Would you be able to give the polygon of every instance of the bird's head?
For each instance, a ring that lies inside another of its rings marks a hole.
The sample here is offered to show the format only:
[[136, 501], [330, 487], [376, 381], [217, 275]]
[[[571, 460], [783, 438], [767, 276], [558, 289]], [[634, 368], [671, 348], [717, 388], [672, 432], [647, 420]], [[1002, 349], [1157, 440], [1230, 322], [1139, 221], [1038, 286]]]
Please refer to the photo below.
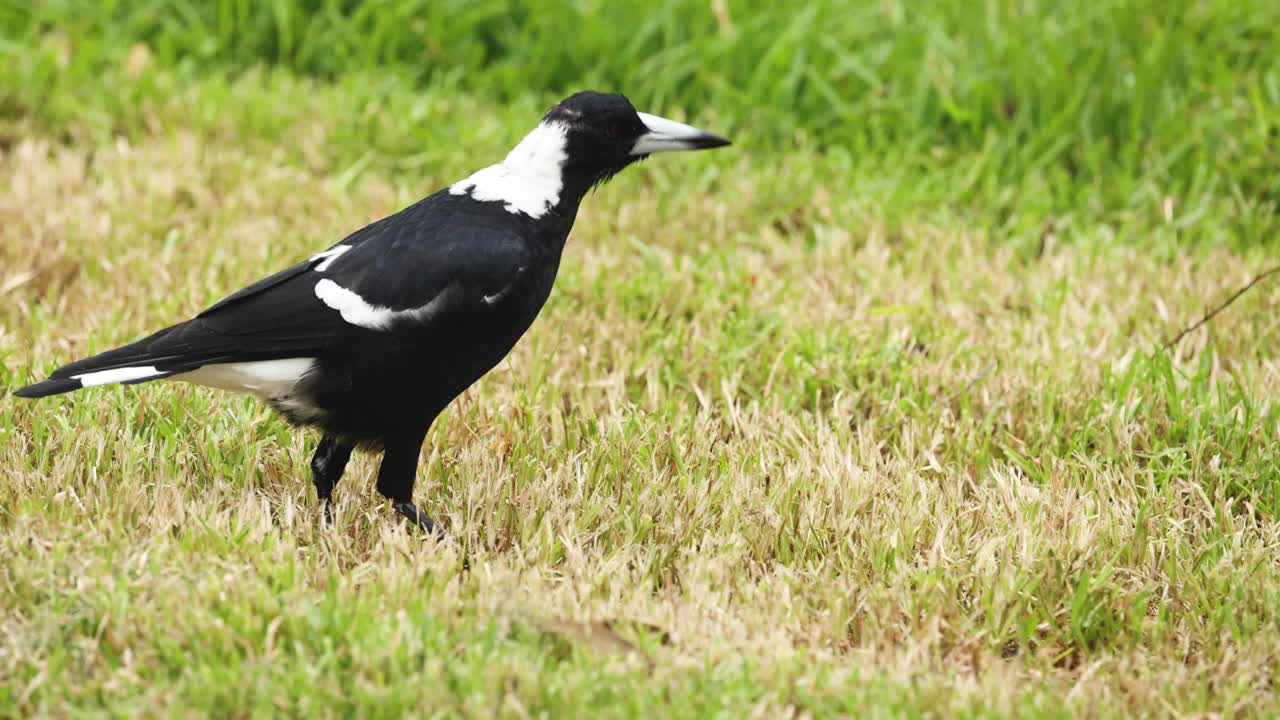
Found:
[[601, 176], [597, 181], [606, 179], [631, 163], [658, 152], [708, 149], [728, 145], [730, 141], [722, 137], [682, 123], [637, 111], [624, 95], [584, 91], [566, 98], [549, 110], [542, 124], [558, 126], [565, 130], [567, 166], [580, 172], [595, 173]]
[[536, 173], [550, 179], [556, 174], [568, 196], [580, 196], [592, 187], [609, 179], [627, 166], [652, 154], [663, 152], [707, 149], [729, 145], [729, 140], [686, 124], [637, 111], [625, 95], [583, 91], [574, 94], [558, 103], [547, 112], [542, 121], [508, 156], [504, 164], [528, 175]]
[[640, 112], [622, 95], [583, 91], [564, 99], [549, 110], [540, 123], [511, 150], [502, 163], [482, 170], [450, 187], [451, 194], [468, 194], [476, 200], [502, 202], [508, 211], [538, 218], [553, 209], [565, 217], [575, 214], [581, 198], [593, 187], [607, 180], [629, 165], [654, 153], [685, 150], [700, 150], [730, 145], [729, 140], [686, 124]]

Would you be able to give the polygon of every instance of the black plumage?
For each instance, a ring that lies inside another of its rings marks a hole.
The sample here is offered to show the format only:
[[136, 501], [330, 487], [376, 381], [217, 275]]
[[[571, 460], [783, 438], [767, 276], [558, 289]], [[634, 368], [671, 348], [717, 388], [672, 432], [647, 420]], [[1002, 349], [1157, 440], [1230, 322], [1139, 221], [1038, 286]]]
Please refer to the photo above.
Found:
[[729, 144], [724, 139], [689, 126], [639, 113], [621, 96], [584, 91], [557, 104], [505, 160], [359, 230], [323, 252], [237, 291], [193, 318], [128, 345], [58, 368], [48, 380], [18, 390], [21, 397], [41, 397], [91, 385], [173, 378], [258, 394], [294, 424], [320, 427], [324, 434], [311, 464], [319, 499], [327, 502], [355, 446], [381, 448], [383, 455], [376, 486], [398, 511], [426, 529], [435, 527], [411, 502], [417, 463], [426, 433], [438, 414], [459, 394], [500, 362], [528, 328], [549, 296], [581, 199], [592, 188], [653, 151], [702, 149]]

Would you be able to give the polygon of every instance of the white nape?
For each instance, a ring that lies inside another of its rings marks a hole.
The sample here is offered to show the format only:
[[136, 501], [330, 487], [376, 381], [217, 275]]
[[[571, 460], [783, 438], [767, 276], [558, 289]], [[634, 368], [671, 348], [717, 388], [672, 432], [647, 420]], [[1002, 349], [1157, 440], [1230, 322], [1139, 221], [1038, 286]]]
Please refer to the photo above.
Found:
[[274, 399], [288, 397], [296, 385], [315, 365], [315, 358], [289, 358], [274, 360], [232, 363], [210, 364], [188, 372], [172, 376], [174, 379], [226, 390], [251, 393], [265, 399]]
[[315, 295], [328, 307], [339, 312], [344, 321], [350, 324], [374, 330], [387, 330], [398, 321], [407, 320], [423, 322], [430, 318], [445, 302], [446, 293], [442, 292], [424, 306], [402, 310], [393, 310], [389, 308], [370, 304], [353, 291], [342, 287], [330, 279], [324, 279], [316, 284]]
[[324, 272], [344, 253], [352, 249], [352, 246], [346, 245], [338, 245], [310, 257], [310, 261], [323, 260], [313, 268], [317, 272]]
[[469, 194], [474, 200], [503, 202], [505, 210], [513, 214], [521, 213], [535, 219], [541, 218], [558, 203], [563, 185], [562, 171], [567, 157], [567, 130], [562, 123], [545, 121], [528, 134], [506, 157], [502, 163], [487, 167], [450, 186], [449, 192], [454, 195]]
[[126, 382], [144, 379], [164, 374], [153, 366], [139, 366], [110, 369], [71, 376], [81, 382], [82, 387], [89, 387], [115, 383]]

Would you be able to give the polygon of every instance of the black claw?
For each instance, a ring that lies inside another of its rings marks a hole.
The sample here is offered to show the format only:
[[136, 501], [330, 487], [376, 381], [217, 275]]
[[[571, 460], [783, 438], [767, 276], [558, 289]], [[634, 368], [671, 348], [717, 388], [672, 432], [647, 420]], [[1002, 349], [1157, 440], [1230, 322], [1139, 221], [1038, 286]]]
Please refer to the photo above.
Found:
[[332, 501], [330, 497], [320, 498], [323, 509], [323, 522], [326, 527], [332, 527], [333, 523], [333, 518]]
[[409, 501], [392, 502], [395, 510], [413, 523], [418, 529], [439, 539], [443, 539], [445, 535], [444, 531], [432, 520], [426, 515], [417, 509], [415, 505]]

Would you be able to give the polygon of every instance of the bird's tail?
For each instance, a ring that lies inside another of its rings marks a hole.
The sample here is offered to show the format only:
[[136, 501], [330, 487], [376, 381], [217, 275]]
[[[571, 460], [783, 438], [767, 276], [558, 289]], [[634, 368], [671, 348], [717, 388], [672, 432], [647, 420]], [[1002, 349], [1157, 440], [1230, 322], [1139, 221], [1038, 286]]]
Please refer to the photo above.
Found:
[[126, 367], [95, 371], [69, 377], [54, 377], [19, 389], [13, 393], [16, 397], [31, 398], [38, 398], [72, 391], [87, 387], [114, 383], [135, 384], [171, 376], [180, 371], [160, 370], [151, 365], [138, 367]]
[[21, 388], [13, 393], [18, 397], [35, 398], [58, 394], [93, 386], [117, 383], [134, 384], [167, 377], [192, 369], [201, 363], [186, 362], [170, 353], [157, 353], [153, 350], [163, 338], [182, 326], [176, 325], [133, 343], [68, 364], [54, 371], [49, 379]]

